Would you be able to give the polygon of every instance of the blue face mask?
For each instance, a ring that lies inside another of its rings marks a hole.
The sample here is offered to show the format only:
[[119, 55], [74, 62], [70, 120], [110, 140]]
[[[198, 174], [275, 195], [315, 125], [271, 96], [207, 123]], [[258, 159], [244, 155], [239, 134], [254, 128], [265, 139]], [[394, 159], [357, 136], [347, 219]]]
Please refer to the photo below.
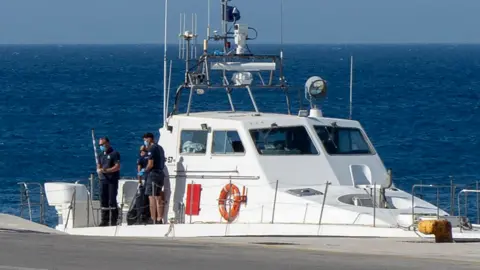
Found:
[[144, 141], [144, 144], [147, 148], [149, 145], [150, 144], [146, 141]]
[[105, 150], [105, 146], [101, 145], [100, 148], [100, 149], [103, 153]]

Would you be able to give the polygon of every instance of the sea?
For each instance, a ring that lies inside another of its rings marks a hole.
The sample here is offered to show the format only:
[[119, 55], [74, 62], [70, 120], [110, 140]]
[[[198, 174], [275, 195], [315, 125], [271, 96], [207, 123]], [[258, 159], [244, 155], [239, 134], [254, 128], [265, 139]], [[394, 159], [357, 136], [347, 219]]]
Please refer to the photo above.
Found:
[[[96, 169], [90, 129], [95, 128], [97, 137], [108, 136], [121, 155], [123, 176], [135, 176], [137, 152], [145, 132], [157, 133], [163, 122], [163, 45], [0, 45], [0, 212], [20, 216], [20, 203], [19, 182], [74, 181], [87, 179]], [[456, 190], [475, 187], [476, 181], [480, 180], [480, 111], [480, 46], [449, 44], [351, 45], [334, 44], [330, 45], [283, 45], [286, 78], [290, 87], [289, 94], [293, 115], [308, 105], [303, 95], [305, 81], [311, 76], [318, 75], [328, 81], [328, 96], [317, 103], [327, 117], [349, 118], [349, 105], [350, 57], [354, 57], [352, 119], [360, 121], [387, 168], [391, 168], [395, 185], [410, 192], [413, 184], [456, 184]], [[286, 96], [281, 90], [254, 90], [259, 110], [267, 112], [287, 112]], [[230, 110], [224, 90], [214, 90], [201, 96], [194, 96], [193, 110]], [[178, 59], [178, 46], [172, 45], [168, 47], [168, 59], [173, 62], [170, 104], [173, 104], [174, 91], [184, 78], [184, 61]], [[238, 110], [253, 110], [252, 106], [245, 91], [234, 91], [234, 101]], [[279, 45], [250, 44], [253, 53], [279, 54]], [[468, 216], [477, 222], [477, 196], [473, 194], [468, 196], [467, 204]], [[450, 188], [440, 190], [440, 207], [451, 210]], [[433, 204], [437, 202], [436, 189], [424, 188], [415, 191]], [[54, 226], [57, 222], [54, 208], [46, 207], [47, 225]], [[463, 215], [465, 199], [462, 195], [461, 206]], [[38, 210], [33, 217], [38, 221]], [[455, 213], [458, 206], [455, 198]]]

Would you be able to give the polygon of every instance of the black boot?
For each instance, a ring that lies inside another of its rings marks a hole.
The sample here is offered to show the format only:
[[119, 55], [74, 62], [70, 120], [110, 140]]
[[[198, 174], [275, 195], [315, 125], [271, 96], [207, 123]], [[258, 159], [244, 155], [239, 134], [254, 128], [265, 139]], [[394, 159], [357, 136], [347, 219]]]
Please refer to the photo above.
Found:
[[114, 209], [111, 210], [110, 222], [110, 226], [117, 226], [118, 222], [118, 208]]
[[101, 222], [98, 226], [100, 227], [109, 226], [109, 211], [107, 210], [101, 210]]

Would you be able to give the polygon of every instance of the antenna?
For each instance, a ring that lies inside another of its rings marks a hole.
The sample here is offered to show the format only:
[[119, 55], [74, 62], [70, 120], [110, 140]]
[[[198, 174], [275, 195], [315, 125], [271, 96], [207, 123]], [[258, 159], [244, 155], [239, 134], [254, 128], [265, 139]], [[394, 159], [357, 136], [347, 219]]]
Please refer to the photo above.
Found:
[[184, 13], [180, 13], [180, 24], [179, 39], [180, 37], [179, 44], [179, 59], [185, 59], [185, 41], [183, 38], [184, 33], [185, 35], [186, 27], [186, 14]]
[[222, 28], [222, 36], [224, 40], [223, 43], [224, 50], [224, 54], [227, 54], [228, 51], [226, 45], [227, 41], [227, 37], [226, 39], [228, 28], [227, 30], [228, 25], [226, 24], [228, 24], [226, 20], [227, 20], [227, 10], [228, 0], [221, 0], [222, 4], [222, 21], [221, 26], [222, 24], [221, 30]]
[[167, 35], [168, 9], [168, 0], [165, 0], [165, 12], [164, 33], [164, 102], [163, 106], [164, 114], [163, 113], [164, 121], [164, 125], [165, 127], [167, 116], [168, 111], [167, 104]]
[[166, 98], [167, 100], [167, 112], [168, 114], [169, 103], [171, 87], [171, 82], [172, 66], [172, 62], [174, 61], [170, 60], [169, 76], [168, 83], [168, 89]]
[[211, 8], [211, 0], [208, 0], [208, 10], [207, 12], [208, 16], [207, 14], [208, 19], [207, 32], [207, 38], [205, 39], [209, 40], [210, 38], [211, 21], [211, 14], [210, 16]]
[[281, 22], [280, 23], [281, 35], [280, 33], [281, 41], [281, 56], [283, 59], [283, 0], [281, 0], [280, 7], [281, 16], [280, 17]]
[[[194, 59], [194, 56], [195, 50], [193, 46], [195, 46], [195, 40], [190, 46], [190, 59]], [[192, 32], [194, 36], [195, 34], [195, 13], [192, 13]]]
[[[283, 0], [281, 0], [280, 5], [280, 24], [281, 34], [280, 32], [281, 42], [280, 59], [280, 63], [283, 69], [283, 53], [284, 55], [283, 48]], [[280, 78], [283, 86], [284, 80], [283, 74], [282, 73], [282, 78]]]
[[194, 45], [194, 57], [197, 58], [197, 39], [198, 35], [197, 30], [197, 26], [198, 20], [197, 13], [195, 13], [195, 26], [193, 32], [194, 30], [194, 38], [195, 36]]
[[[179, 38], [179, 54], [178, 58], [181, 59], [182, 57], [182, 46], [183, 42], [181, 38]], [[182, 32], [182, 13], [180, 13], [180, 26], [179, 33], [181, 36]]]
[[351, 56], [350, 61], [350, 91], [349, 108], [349, 118], [351, 121], [352, 117], [352, 105], [353, 87], [353, 56]]

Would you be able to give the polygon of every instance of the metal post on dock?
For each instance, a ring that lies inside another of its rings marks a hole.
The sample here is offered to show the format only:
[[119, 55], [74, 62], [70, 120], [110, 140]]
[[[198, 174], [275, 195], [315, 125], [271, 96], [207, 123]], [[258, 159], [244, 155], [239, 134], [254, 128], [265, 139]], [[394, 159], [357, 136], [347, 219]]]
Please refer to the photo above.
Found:
[[467, 197], [468, 195], [467, 194], [469, 193], [465, 192], [464, 194], [465, 198], [464, 196], [465, 200], [464, 199], [465, 203], [465, 217], [468, 217], [468, 197]]
[[279, 180], [276, 181], [276, 186], [275, 190], [274, 199], [273, 205], [272, 218], [271, 222], [273, 225], [274, 221], [275, 211], [276, 206], [277, 194], [278, 190]]

